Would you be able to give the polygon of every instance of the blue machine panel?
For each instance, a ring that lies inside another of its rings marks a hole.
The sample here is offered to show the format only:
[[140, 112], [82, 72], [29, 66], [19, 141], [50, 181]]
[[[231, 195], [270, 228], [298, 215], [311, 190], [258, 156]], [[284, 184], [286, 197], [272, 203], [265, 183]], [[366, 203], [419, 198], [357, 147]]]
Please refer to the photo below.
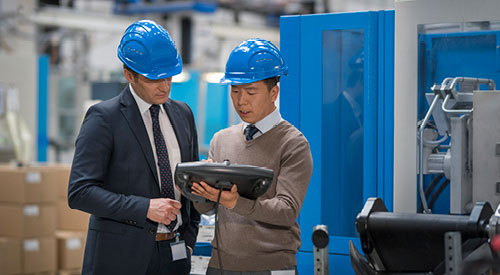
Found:
[[189, 71], [189, 79], [184, 82], [172, 83], [171, 92], [170, 97], [173, 99], [182, 101], [188, 104], [193, 112], [195, 119], [198, 117], [198, 107], [199, 109], [198, 95], [200, 79], [200, 72], [196, 71]]
[[280, 105], [283, 116], [302, 131], [310, 143], [314, 164], [313, 174], [299, 220], [302, 243], [301, 252], [298, 257], [300, 274], [314, 274], [311, 236], [313, 227], [318, 224], [328, 225], [330, 237], [330, 274], [353, 274], [349, 259], [348, 243], [352, 239], [360, 250], [358, 235], [355, 229], [355, 219], [368, 197], [378, 196], [384, 199], [388, 207], [392, 210], [393, 122], [394, 11], [290, 16], [281, 18], [281, 50], [290, 68], [289, 77], [282, 77]]
[[187, 72], [190, 76], [188, 80], [183, 82], [172, 83], [171, 98], [185, 102], [192, 110], [194, 115], [198, 133], [199, 150], [200, 154], [200, 159], [207, 159], [208, 155], [209, 144], [214, 134], [220, 130], [240, 121], [239, 118], [231, 119], [237, 115], [233, 109], [232, 104], [230, 104], [228, 86], [223, 86], [218, 83], [211, 83], [206, 81], [204, 76], [198, 71], [191, 70]]
[[364, 63], [364, 29], [350, 29], [348, 30], [335, 30], [323, 31], [322, 36], [323, 45], [322, 80], [322, 135], [321, 140], [322, 156], [321, 163], [326, 166], [321, 176], [321, 209], [331, 209], [331, 211], [321, 211], [321, 222], [328, 225], [329, 233], [336, 236], [356, 236], [355, 223], [355, 217], [363, 205], [363, 118], [364, 110], [363, 105], [364, 83], [363, 79]]
[[50, 75], [49, 71], [50, 67], [49, 57], [46, 55], [41, 55], [38, 59], [38, 110], [37, 114], [38, 120], [37, 127], [38, 125], [37, 134], [37, 156], [36, 160], [39, 162], [47, 162], [47, 151], [49, 143], [48, 136], [49, 128], [48, 121], [50, 96], [49, 93], [49, 79]]
[[208, 147], [211, 140], [214, 134], [220, 130], [228, 127], [228, 86], [223, 86], [219, 84], [211, 83], [207, 83], [207, 90], [205, 116], [205, 134], [203, 144]]

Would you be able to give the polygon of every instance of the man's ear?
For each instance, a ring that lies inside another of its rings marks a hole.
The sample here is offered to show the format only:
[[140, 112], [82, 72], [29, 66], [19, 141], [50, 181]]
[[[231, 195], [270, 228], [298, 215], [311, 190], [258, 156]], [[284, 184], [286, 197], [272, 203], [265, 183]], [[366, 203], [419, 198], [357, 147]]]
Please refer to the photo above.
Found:
[[270, 91], [273, 102], [275, 102], [277, 99], [279, 92], [279, 87], [280, 86], [276, 85], [270, 90], [272, 91]]
[[134, 82], [134, 78], [132, 72], [128, 71], [130, 70], [124, 69], [123, 68], [123, 72], [125, 77], [129, 83], [133, 83]]

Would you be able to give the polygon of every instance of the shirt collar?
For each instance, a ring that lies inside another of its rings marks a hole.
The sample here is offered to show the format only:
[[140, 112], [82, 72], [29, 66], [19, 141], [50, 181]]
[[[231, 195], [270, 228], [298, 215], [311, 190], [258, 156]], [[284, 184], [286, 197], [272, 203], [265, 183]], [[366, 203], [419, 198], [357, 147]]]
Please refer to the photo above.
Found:
[[[148, 103], [138, 96], [130, 83], [129, 84], [129, 88], [138, 106], [140, 113], [143, 114], [147, 112], [149, 112], [149, 110], [152, 105], [153, 104]], [[164, 111], [163, 104], [159, 104], [160, 106], [160, 112], [162, 112]]]
[[[276, 125], [282, 121], [282, 117], [277, 106], [274, 111], [259, 121], [254, 124], [257, 129], [263, 134], [270, 130]], [[244, 125], [243, 129], [245, 129], [247, 125], [251, 124], [244, 121]]]

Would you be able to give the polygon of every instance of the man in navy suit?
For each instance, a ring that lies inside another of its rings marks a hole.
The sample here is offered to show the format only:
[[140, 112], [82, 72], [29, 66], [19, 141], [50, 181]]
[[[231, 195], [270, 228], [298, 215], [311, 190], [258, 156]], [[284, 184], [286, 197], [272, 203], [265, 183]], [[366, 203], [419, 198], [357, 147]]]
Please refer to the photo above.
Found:
[[182, 62], [172, 39], [164, 28], [150, 20], [142, 20], [130, 25], [125, 32], [118, 48], [118, 56], [124, 65], [124, 75], [129, 84], [117, 97], [92, 106], [87, 112], [76, 141], [76, 147], [69, 184], [68, 197], [69, 206], [90, 213], [90, 218], [82, 274], [171, 274], [176, 275], [189, 274], [191, 253], [196, 241], [200, 216], [191, 203], [173, 185], [172, 175], [178, 162], [198, 161], [197, 135], [192, 111], [185, 103], [169, 99], [172, 77], [182, 71]]

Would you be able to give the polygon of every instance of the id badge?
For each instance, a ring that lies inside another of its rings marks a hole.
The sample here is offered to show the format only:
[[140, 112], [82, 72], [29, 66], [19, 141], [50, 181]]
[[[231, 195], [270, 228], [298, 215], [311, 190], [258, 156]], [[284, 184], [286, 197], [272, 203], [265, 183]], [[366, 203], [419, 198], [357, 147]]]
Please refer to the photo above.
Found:
[[185, 259], [187, 258], [187, 254], [185, 242], [184, 240], [181, 241], [177, 240], [174, 242], [170, 243], [171, 248], [172, 260], [173, 261], [175, 261]]

